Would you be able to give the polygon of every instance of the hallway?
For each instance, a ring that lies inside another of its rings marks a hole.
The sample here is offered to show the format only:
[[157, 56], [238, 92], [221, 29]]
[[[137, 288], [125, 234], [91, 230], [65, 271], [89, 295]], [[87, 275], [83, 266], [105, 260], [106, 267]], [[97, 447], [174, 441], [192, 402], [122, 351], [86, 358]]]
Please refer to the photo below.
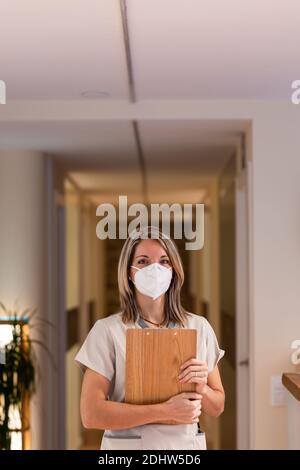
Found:
[[[219, 216], [214, 217], [213, 213], [218, 213], [228, 189], [234, 193], [235, 178], [238, 166], [238, 150], [241, 143], [242, 123], [234, 129], [226, 123], [180, 121], [175, 123], [160, 121], [139, 124], [140, 133], [139, 148], [144, 160], [141, 169], [138, 157], [131, 165], [128, 157], [123, 170], [121, 162], [126, 160], [119, 152], [119, 161], [93, 157], [93, 171], [83, 171], [83, 163], [78, 171], [72, 171], [72, 165], [76, 164], [70, 155], [65, 170], [66, 231], [67, 305], [67, 316], [77, 316], [78, 339], [67, 353], [67, 394], [66, 399], [67, 419], [67, 436], [68, 448], [76, 448], [82, 434], [79, 413], [75, 421], [74, 409], [79, 409], [79, 395], [77, 394], [77, 407], [74, 401], [74, 387], [80, 388], [79, 371], [73, 361], [75, 352], [96, 320], [120, 310], [117, 286], [117, 262], [124, 240], [96, 240], [95, 229], [97, 223], [96, 210], [100, 204], [113, 204], [118, 214], [119, 195], [127, 195], [128, 212], [132, 204], [145, 201], [149, 204], [161, 204], [176, 205], [203, 203], [205, 208], [205, 245], [202, 251], [185, 251], [184, 239], [175, 241], [180, 251], [185, 271], [185, 281], [181, 299], [188, 311], [204, 315], [219, 329], [220, 340], [224, 335], [224, 341], [235, 343], [234, 328], [229, 324], [223, 332], [218, 304], [219, 266], [220, 260], [214, 259], [212, 252], [220, 242], [218, 238], [213, 239], [211, 232], [216, 224], [223, 224]], [[222, 433], [225, 448], [235, 448], [235, 420], [236, 406], [235, 399], [228, 396], [228, 410], [221, 419], [223, 434], [214, 421], [207, 418], [207, 431], [212, 448], [221, 447]], [[233, 296], [233, 305], [228, 306], [224, 318], [235, 318], [235, 285], [224, 285], [221, 302], [226, 306], [226, 297]], [[228, 387], [235, 388], [235, 355], [228, 352], [234, 363], [224, 359], [225, 366], [233, 371], [225, 374], [228, 378]], [[83, 447], [99, 446], [99, 434], [84, 430]], [[234, 226], [235, 209], [233, 199], [231, 209], [233, 215], [231, 231], [227, 243], [234, 243]], [[227, 273], [230, 263], [234, 272], [234, 255], [227, 259]], [[111, 146], [115, 139], [111, 125]], [[218, 195], [218, 186], [222, 192], [222, 200]], [[170, 212], [171, 221], [177, 215]], [[230, 434], [226, 430], [229, 426], [233, 428]], [[101, 172], [96, 167], [107, 168]], [[219, 247], [226, 249], [224, 242]], [[61, 163], [57, 157], [55, 163]], [[235, 346], [228, 344], [229, 349]], [[109, 144], [107, 140], [106, 152]], [[126, 148], [121, 146], [125, 153]]]

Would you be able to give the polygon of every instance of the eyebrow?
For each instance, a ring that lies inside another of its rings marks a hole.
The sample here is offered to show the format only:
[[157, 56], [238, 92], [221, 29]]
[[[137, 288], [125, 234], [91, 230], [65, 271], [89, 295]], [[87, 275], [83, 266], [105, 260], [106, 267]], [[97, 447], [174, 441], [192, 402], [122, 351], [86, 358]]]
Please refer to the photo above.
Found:
[[[144, 257], [149, 258], [149, 256], [145, 255], [140, 255], [136, 256], [136, 258], [140, 257]], [[167, 255], [161, 255], [161, 257], [159, 258], [168, 257]]]

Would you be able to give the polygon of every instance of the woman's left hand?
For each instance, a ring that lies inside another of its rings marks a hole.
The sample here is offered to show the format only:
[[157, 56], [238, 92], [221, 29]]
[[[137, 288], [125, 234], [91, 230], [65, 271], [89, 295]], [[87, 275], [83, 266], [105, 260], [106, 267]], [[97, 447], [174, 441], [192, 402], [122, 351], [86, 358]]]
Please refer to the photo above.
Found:
[[178, 379], [181, 384], [186, 383], [196, 383], [196, 392], [201, 394], [205, 394], [207, 387], [208, 369], [206, 361], [201, 361], [194, 358], [181, 365], [179, 374]]

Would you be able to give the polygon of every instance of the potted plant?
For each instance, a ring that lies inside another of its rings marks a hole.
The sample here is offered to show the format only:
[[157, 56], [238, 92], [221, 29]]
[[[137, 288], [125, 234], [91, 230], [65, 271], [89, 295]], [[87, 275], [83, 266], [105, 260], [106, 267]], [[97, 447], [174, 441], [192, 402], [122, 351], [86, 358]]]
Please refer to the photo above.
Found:
[[[48, 322], [36, 315], [36, 310], [28, 309], [20, 312], [15, 309], [10, 312], [0, 301], [0, 309], [4, 312], [5, 317], [0, 318], [0, 323], [10, 325], [12, 336], [11, 340], [5, 346], [3, 352], [4, 359], [0, 365], [0, 450], [6, 450], [11, 449], [11, 443], [12, 433], [17, 432], [21, 432], [23, 437], [25, 432], [30, 429], [28, 407], [29, 409], [29, 401], [36, 388], [37, 369], [38, 365], [33, 346], [36, 342], [50, 353], [42, 342], [31, 338], [29, 334], [31, 327], [35, 327], [40, 323]], [[18, 412], [20, 419], [21, 426], [15, 427], [11, 426], [11, 417], [12, 411]]]

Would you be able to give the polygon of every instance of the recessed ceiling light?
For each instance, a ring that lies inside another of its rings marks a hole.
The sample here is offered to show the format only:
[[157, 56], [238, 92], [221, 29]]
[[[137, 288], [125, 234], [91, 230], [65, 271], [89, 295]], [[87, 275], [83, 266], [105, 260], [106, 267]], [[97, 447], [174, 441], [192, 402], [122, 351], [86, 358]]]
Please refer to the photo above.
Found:
[[89, 90], [81, 93], [81, 96], [85, 98], [106, 98], [110, 96], [110, 93], [103, 91], [93, 90]]

